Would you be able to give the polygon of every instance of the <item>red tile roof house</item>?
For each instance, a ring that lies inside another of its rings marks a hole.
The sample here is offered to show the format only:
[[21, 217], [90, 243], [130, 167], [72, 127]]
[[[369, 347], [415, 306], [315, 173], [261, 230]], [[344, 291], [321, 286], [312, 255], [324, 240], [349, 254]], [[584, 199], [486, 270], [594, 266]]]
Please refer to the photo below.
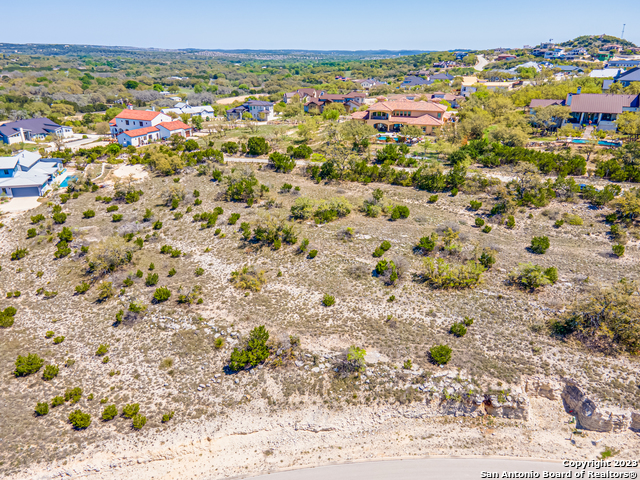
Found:
[[618, 115], [624, 112], [640, 112], [640, 95], [633, 95], [623, 94], [619, 95], [609, 94], [581, 94], [579, 87], [577, 94], [569, 93], [565, 100], [532, 99], [530, 106], [532, 110], [552, 105], [559, 105], [569, 107], [572, 116], [562, 123], [578, 126], [589, 125], [596, 126], [598, 130], [613, 131], [617, 130], [616, 120]]
[[439, 127], [443, 125], [446, 119], [446, 115], [447, 107], [433, 102], [415, 101], [401, 101], [393, 101], [379, 102], [373, 105], [366, 111], [359, 111], [351, 114], [351, 119], [362, 121], [383, 132], [398, 132], [405, 125], [414, 125], [420, 127], [425, 134], [431, 134], [434, 127]]
[[162, 122], [170, 122], [173, 120], [169, 115], [154, 111], [148, 111], [125, 109], [114, 118], [115, 122], [115, 126], [110, 123], [110, 129], [113, 136], [116, 136], [125, 131], [138, 129], [155, 126]]
[[187, 138], [192, 136], [193, 130], [191, 127], [181, 121], [172, 121], [168, 122], [163, 122], [159, 123], [155, 126], [146, 127], [122, 132], [116, 136], [120, 145], [125, 147], [131, 145], [136, 147], [143, 146], [158, 140], [169, 138], [174, 135], [179, 135]]

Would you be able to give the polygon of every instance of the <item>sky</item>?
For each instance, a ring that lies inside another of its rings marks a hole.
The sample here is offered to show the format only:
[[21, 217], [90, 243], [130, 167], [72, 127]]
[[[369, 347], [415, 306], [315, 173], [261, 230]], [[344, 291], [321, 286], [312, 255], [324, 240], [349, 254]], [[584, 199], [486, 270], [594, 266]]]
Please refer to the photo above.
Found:
[[623, 23], [627, 23], [624, 38], [640, 45], [640, 0], [584, 0], [577, 2], [562, 0], [540, 0], [533, 2], [506, 0], [471, 1], [385, 0], [316, 0], [312, 2], [285, 0], [192, 0], [181, 2], [173, 0], [113, 0], [97, 2], [84, 0], [30, 0], [27, 12], [24, 3], [6, 0], [1, 10], [0, 43], [42, 43], [108, 45], [162, 48], [356, 50], [447, 50], [459, 48], [479, 49], [532, 46], [551, 39], [560, 42], [587, 34], [621, 35]]

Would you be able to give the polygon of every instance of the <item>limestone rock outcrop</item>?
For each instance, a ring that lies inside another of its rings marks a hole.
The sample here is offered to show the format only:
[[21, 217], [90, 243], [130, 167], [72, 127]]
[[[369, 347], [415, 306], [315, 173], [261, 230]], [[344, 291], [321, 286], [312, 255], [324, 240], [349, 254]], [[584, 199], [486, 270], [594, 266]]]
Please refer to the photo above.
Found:
[[[589, 430], [601, 432], [620, 432], [630, 427], [632, 415], [639, 416], [622, 410], [608, 407], [601, 408], [581, 390], [576, 382], [572, 380], [566, 380], [565, 386], [562, 392], [562, 398], [565, 409], [569, 414], [574, 415], [579, 423], [579, 427]], [[636, 426], [640, 423], [636, 420]]]

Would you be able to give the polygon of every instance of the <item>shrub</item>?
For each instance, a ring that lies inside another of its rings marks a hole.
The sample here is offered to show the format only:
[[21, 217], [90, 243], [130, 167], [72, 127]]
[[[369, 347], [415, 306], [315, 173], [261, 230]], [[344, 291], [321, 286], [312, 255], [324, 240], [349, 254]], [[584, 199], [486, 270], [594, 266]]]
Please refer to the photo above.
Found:
[[475, 224], [477, 227], [481, 227], [484, 226], [485, 222], [484, 219], [480, 218], [475, 218]]
[[380, 246], [379, 248], [385, 252], [388, 251], [391, 247], [391, 246], [390, 242], [387, 241], [383, 241]]
[[143, 217], [143, 221], [146, 222], [150, 221], [151, 219], [154, 215], [153, 211], [147, 208]]
[[77, 409], [69, 415], [68, 419], [75, 429], [86, 429], [91, 423], [91, 418], [90, 414], [81, 412], [83, 411]]
[[48, 414], [49, 412], [49, 405], [45, 402], [41, 402], [43, 403], [37, 403], [37, 405], [35, 409], [35, 413], [39, 416], [43, 416]]
[[453, 197], [457, 196], [458, 192], [458, 189], [454, 187], [454, 188], [451, 189], [451, 194]]
[[432, 359], [435, 363], [439, 365], [443, 365], [449, 362], [451, 358], [452, 349], [446, 345], [438, 345], [431, 348], [429, 352]]
[[67, 216], [65, 213], [59, 212], [58, 213], [54, 213], [53, 216], [54, 223], [59, 224], [63, 224], [66, 222]]
[[253, 367], [263, 362], [268, 358], [270, 353], [267, 344], [269, 337], [269, 333], [264, 326], [260, 326], [253, 329], [250, 334], [246, 346], [242, 350], [235, 348], [231, 355], [229, 366], [231, 370], [238, 371], [249, 366]]
[[63, 405], [65, 402], [63, 397], [61, 396], [57, 396], [53, 398], [51, 403], [51, 407], [54, 408], [58, 406]]
[[612, 246], [612, 250], [614, 254], [618, 257], [620, 257], [624, 256], [625, 250], [625, 246], [620, 244], [616, 244]]
[[98, 348], [95, 353], [96, 356], [101, 356], [106, 354], [107, 352], [108, 354], [109, 346], [108, 344], [100, 344]]
[[45, 335], [45, 338], [50, 338], [54, 336], [56, 334], [52, 331], [47, 331]]
[[104, 301], [110, 298], [115, 294], [115, 290], [113, 286], [112, 282], [106, 282], [104, 281], [99, 284], [98, 291], [98, 298], [100, 301]]
[[11, 255], [11, 260], [14, 261], [19, 260], [23, 258], [28, 254], [28, 250], [24, 249], [16, 248], [16, 249]]
[[407, 370], [411, 370], [413, 366], [412, 361], [411, 359], [407, 359], [403, 364], [403, 369]]
[[479, 210], [482, 206], [482, 202], [478, 201], [472, 200], [470, 202], [470, 209], [473, 211], [475, 211]]
[[158, 230], [162, 228], [163, 224], [160, 220], [157, 221], [153, 223], [153, 228], [154, 230]]
[[286, 173], [290, 173], [295, 167], [296, 163], [294, 159], [280, 153], [274, 152], [269, 155], [269, 165], [273, 167], [276, 172]]
[[384, 250], [383, 250], [379, 247], [378, 247], [374, 250], [373, 255], [373, 257], [378, 258], [383, 256], [385, 252]]
[[215, 339], [214, 343], [214, 347], [217, 349], [219, 349], [223, 347], [225, 342], [223, 337], [219, 337]]
[[151, 264], [150, 262], [149, 268], [148, 266], [149, 271], [153, 271], [155, 268], [155, 266], [153, 262]]
[[77, 403], [80, 399], [82, 395], [83, 391], [80, 387], [74, 387], [76, 388], [66, 390], [64, 397], [65, 402], [69, 402], [69, 401], [73, 404]]
[[339, 198], [334, 198], [327, 202], [322, 202], [315, 211], [313, 215], [317, 224], [327, 223], [338, 218], [346, 217], [351, 211], [352, 205], [343, 197], [337, 197]]
[[237, 221], [240, 217], [240, 214], [236, 213], [232, 213], [228, 221], [228, 224], [231, 225], [235, 225]]
[[112, 206], [108, 206], [106, 210], [107, 212], [108, 213], [109, 213], [120, 210], [118, 209], [120, 208], [116, 205], [110, 205]]
[[345, 360], [337, 367], [341, 370], [343, 374], [350, 373], [354, 373], [363, 371], [366, 367], [365, 359], [366, 351], [363, 349], [353, 345], [349, 347]]
[[438, 235], [434, 232], [428, 237], [421, 237], [416, 247], [416, 249], [420, 251], [420, 253], [425, 254], [434, 250], [436, 243], [438, 239]]
[[467, 333], [467, 329], [464, 323], [460, 323], [456, 322], [451, 326], [450, 331], [453, 334], [458, 337], [462, 337], [463, 336]]
[[513, 229], [515, 226], [516, 225], [514, 216], [513, 215], [509, 215], [507, 219], [507, 221], [505, 225], [507, 229]]
[[518, 267], [511, 272], [508, 277], [511, 282], [521, 287], [532, 291], [545, 285], [554, 284], [557, 280], [557, 268], [552, 267], [545, 269], [543, 267], [529, 263], [520, 263]]
[[569, 214], [566, 218], [567, 223], [574, 226], [578, 226], [583, 225], [583, 221], [582, 218], [577, 215]]
[[408, 207], [404, 206], [397, 206], [393, 208], [391, 215], [391, 219], [393, 220], [397, 220], [401, 218], [405, 219], [406, 217], [407, 219], [410, 214], [410, 212]]
[[60, 241], [57, 245], [57, 249], [54, 253], [54, 257], [60, 259], [58, 258], [63, 258], [67, 256], [71, 253], [71, 249], [68, 246], [67, 242], [65, 241]]
[[90, 284], [86, 282], [83, 281], [81, 284], [76, 286], [75, 289], [76, 293], [81, 294], [83, 294], [87, 292], [90, 288]]
[[471, 261], [464, 264], [455, 265], [447, 263], [441, 258], [434, 259], [426, 257], [424, 261], [425, 270], [423, 274], [423, 280], [434, 288], [441, 288], [445, 289], [452, 288], [468, 288], [477, 285], [482, 279], [482, 274], [486, 269], [478, 262]]
[[203, 268], [199, 267], [195, 269], [195, 276], [202, 276], [205, 272]]
[[310, 250], [308, 256], [311, 259], [315, 258], [317, 255], [318, 251], [316, 250]]
[[176, 272], [175, 268], [171, 268], [168, 273], [169, 278], [170, 277], [174, 276], [177, 272]]
[[166, 287], [160, 287], [155, 290], [153, 297], [156, 302], [163, 302], [169, 299], [171, 295], [171, 291]]
[[146, 423], [148, 419], [144, 416], [138, 414], [133, 417], [132, 425], [134, 429], [138, 430], [142, 428]]
[[123, 219], [123, 215], [121, 214], [116, 214], [112, 215], [112, 221], [115, 222], [119, 222]]
[[46, 381], [51, 380], [57, 376], [59, 372], [59, 367], [56, 365], [47, 365], [44, 370], [43, 375], [43, 379]]
[[166, 414], [163, 414], [162, 418], [162, 422], [165, 423], [169, 421], [173, 418], [174, 414], [174, 412], [172, 411]]
[[27, 239], [33, 238], [37, 236], [37, 230], [34, 228], [32, 228], [27, 230]]
[[496, 262], [496, 251], [489, 249], [484, 249], [480, 256], [478, 260], [481, 265], [487, 270], [491, 268]]
[[268, 153], [270, 149], [269, 145], [264, 138], [260, 137], [251, 137], [248, 141], [247, 146], [247, 150], [248, 154], [253, 155], [264, 155]]
[[157, 284], [159, 279], [159, 275], [156, 273], [149, 273], [146, 278], [145, 281], [145, 285], [149, 287], [153, 286]]
[[482, 230], [483, 233], [490, 233], [492, 229], [492, 227], [488, 225], [486, 225]]
[[122, 265], [131, 262], [133, 258], [134, 245], [127, 242], [124, 238], [117, 236], [112, 236], [91, 247], [91, 252], [87, 258], [90, 271], [99, 275], [104, 275], [112, 272]]
[[8, 307], [3, 310], [5, 311], [0, 311], [0, 328], [7, 328], [11, 327], [14, 323], [14, 318], [17, 311], [14, 307]]
[[562, 227], [563, 223], [564, 225], [564, 220], [557, 220], [554, 224], [554, 228], [557, 228], [555, 229]]
[[432, 195], [428, 198], [428, 202], [431, 203], [436, 203], [438, 200], [438, 195], [434, 195], [436, 194]]
[[44, 364], [44, 360], [36, 354], [29, 354], [26, 356], [18, 356], [15, 363], [16, 368], [13, 374], [17, 377], [26, 376], [37, 372], [41, 369]]
[[541, 237], [533, 237], [531, 243], [531, 252], [538, 254], [544, 254], [550, 246], [549, 237], [543, 236]]
[[264, 278], [264, 271], [257, 271], [253, 266], [244, 266], [241, 270], [231, 272], [231, 281], [238, 289], [249, 290], [256, 292], [260, 291], [266, 281]]
[[334, 305], [335, 303], [335, 297], [331, 295], [327, 294], [325, 294], [322, 302], [324, 306], [329, 307]]
[[127, 418], [132, 418], [136, 415], [137, 415], [140, 409], [140, 405], [137, 403], [133, 404], [128, 404], [123, 407], [122, 415]]
[[471, 326], [474, 322], [474, 320], [472, 318], [465, 316], [463, 322], [466, 327]]
[[294, 204], [290, 209], [292, 217], [295, 219], [303, 220], [310, 219], [313, 215], [313, 211], [314, 203], [311, 199], [304, 197], [300, 197], [295, 200]]
[[31, 217], [31, 221], [33, 224], [37, 224], [45, 220], [45, 216], [42, 214], [38, 214], [36, 215]]
[[115, 404], [113, 405], [106, 406], [101, 416], [104, 421], [109, 421], [116, 417], [118, 413], [117, 409]]

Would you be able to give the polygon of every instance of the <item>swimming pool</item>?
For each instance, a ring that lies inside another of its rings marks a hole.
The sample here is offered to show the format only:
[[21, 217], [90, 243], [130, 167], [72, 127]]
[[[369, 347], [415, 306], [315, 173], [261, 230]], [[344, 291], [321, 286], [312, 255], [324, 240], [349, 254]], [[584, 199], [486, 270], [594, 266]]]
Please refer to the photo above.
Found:
[[78, 177], [76, 176], [70, 176], [72, 177], [67, 177], [60, 183], [60, 187], [63, 188], [68, 186], [68, 181], [71, 180], [77, 180]]
[[[621, 146], [621, 142], [616, 142], [608, 141], [600, 140], [602, 141], [598, 141], [598, 145], [605, 146], [612, 146], [617, 147]], [[584, 144], [589, 143], [589, 141], [585, 139], [572, 139], [571, 142], [573, 143]]]

